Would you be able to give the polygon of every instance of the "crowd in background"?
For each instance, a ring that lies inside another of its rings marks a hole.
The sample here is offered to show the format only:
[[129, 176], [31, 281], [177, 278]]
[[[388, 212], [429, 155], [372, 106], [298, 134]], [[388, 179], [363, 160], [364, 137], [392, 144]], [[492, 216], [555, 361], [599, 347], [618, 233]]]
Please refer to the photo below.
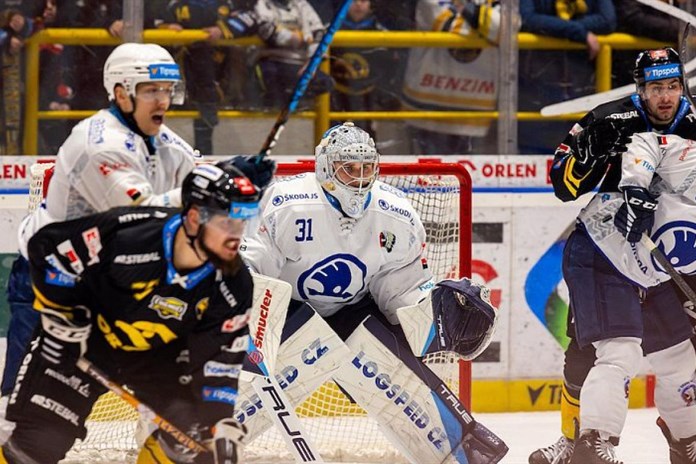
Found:
[[[187, 91], [186, 109], [197, 109], [201, 116], [194, 121], [194, 146], [204, 154], [214, 154], [212, 139], [219, 109], [276, 111], [286, 101], [303, 66], [341, 1], [337, 0], [147, 0], [145, 4], [144, 28], [199, 29], [207, 31], [210, 40], [170, 49], [184, 69]], [[332, 111], [383, 110], [495, 110], [497, 95], [497, 39], [479, 24], [482, 8], [495, 8], [491, 0], [354, 0], [342, 30], [436, 30], [483, 37], [493, 45], [481, 50], [422, 48], [331, 48], [330, 75], [317, 74], [299, 108], [311, 108], [315, 96], [330, 91]], [[584, 51], [519, 50], [519, 111], [537, 111], [546, 105], [595, 92], [594, 62], [600, 47], [597, 36], [619, 31], [676, 44], [681, 25], [679, 21], [632, 0], [519, 0], [521, 31], [568, 39], [587, 45]], [[0, 48], [2, 103], [0, 107], [0, 155], [22, 154], [23, 42], [42, 28], [103, 28], [116, 37], [123, 36], [123, 0], [0, 0]], [[103, 64], [112, 47], [107, 46], [44, 44], [40, 53], [40, 110], [94, 110], [108, 106], [100, 83]], [[408, 120], [403, 123], [409, 151], [414, 154], [496, 153], [495, 133], [489, 120], [440, 121]], [[520, 153], [551, 153], [560, 136], [568, 130], [567, 121], [519, 122], [520, 135], [532, 130], [536, 137], [519, 137]], [[42, 155], [54, 155], [74, 124], [74, 119], [41, 120], [39, 151]], [[449, 74], [478, 83], [478, 93], [450, 95], [431, 86], [425, 91], [417, 86]], [[613, 52], [613, 86], [632, 82], [630, 74], [637, 51]], [[212, 40], [252, 35], [261, 37], [265, 46], [239, 47], [216, 46]], [[356, 121], [379, 140], [376, 125], [370, 121]], [[686, 9], [691, 7], [689, 0], [675, 2]]]

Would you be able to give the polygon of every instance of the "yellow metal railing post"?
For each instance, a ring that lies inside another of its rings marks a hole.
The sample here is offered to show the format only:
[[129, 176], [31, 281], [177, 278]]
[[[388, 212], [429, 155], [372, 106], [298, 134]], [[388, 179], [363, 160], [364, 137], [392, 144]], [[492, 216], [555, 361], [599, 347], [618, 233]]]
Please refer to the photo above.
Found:
[[[329, 115], [330, 109], [330, 93], [326, 93], [316, 97], [316, 117], [314, 123], [314, 139], [315, 145], [319, 143], [323, 134], [328, 130], [330, 123]], [[325, 59], [320, 66], [320, 70], [328, 75], [330, 74], [330, 63], [328, 59]], [[326, 56], [328, 57], [330, 53], [330, 47], [327, 51]]]
[[[121, 40], [113, 37], [104, 29], [74, 29], [48, 28], [37, 33], [27, 41], [25, 49], [26, 59], [26, 82], [23, 150], [25, 154], [37, 154], [38, 138], [38, 120], [43, 119], [70, 118], [74, 119], [84, 117], [86, 113], [79, 111], [39, 111], [39, 44], [56, 43], [67, 45], [117, 45]], [[337, 47], [446, 47], [479, 48], [490, 46], [482, 39], [465, 38], [455, 33], [414, 31], [337, 31], [332, 44]], [[315, 110], [297, 113], [294, 117], [305, 118], [314, 118], [314, 136], [317, 141], [329, 125], [331, 119], [389, 119], [402, 120], [415, 118], [450, 119], [495, 119], [499, 117], [498, 112], [455, 111], [335, 112], [330, 111], [330, 99], [328, 94], [317, 98]], [[599, 37], [600, 49], [596, 62], [597, 81], [596, 86], [598, 92], [611, 89], [611, 62], [612, 50], [639, 50], [663, 47], [670, 44], [621, 33], [615, 33]], [[201, 30], [187, 30], [177, 31], [153, 29], [143, 31], [143, 41], [165, 45], [182, 45], [207, 39], [208, 34]], [[549, 50], [585, 50], [586, 44], [527, 33], [518, 33], [518, 44], [520, 49]], [[274, 113], [268, 113], [220, 110], [217, 115], [222, 118], [250, 117], [255, 118], [274, 118]], [[235, 45], [239, 46], [262, 45], [262, 41], [256, 36], [239, 39], [216, 40], [215, 45]], [[517, 112], [517, 120], [549, 120], [536, 112]], [[167, 116], [178, 117], [195, 117], [196, 111], [170, 111]], [[577, 119], [578, 115], [561, 115], [552, 119], [560, 120]], [[329, 63], [322, 63], [322, 70], [329, 73]]]
[[38, 117], [39, 101], [39, 46], [38, 42], [28, 41], [25, 47], [26, 70], [24, 119], [23, 151], [25, 155], [38, 155], [38, 127], [39, 121]]
[[611, 84], [612, 64], [612, 47], [603, 43], [600, 47], [599, 53], [596, 58], [596, 92], [602, 92], [611, 90], [612, 86]]

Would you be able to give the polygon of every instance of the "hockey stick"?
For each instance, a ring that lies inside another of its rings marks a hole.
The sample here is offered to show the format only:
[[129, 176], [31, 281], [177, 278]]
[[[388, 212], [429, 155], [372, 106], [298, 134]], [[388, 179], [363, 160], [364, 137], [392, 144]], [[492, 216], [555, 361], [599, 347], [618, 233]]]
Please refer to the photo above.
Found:
[[[563, 114], [588, 111], [602, 103], [629, 95], [635, 91], [635, 85], [629, 84], [612, 90], [549, 105], [541, 109], [542, 116], [554, 116]], [[638, 2], [675, 18], [688, 24], [696, 24], [696, 17], [688, 12], [672, 5], [658, 0], [637, 0]], [[685, 72], [687, 74], [696, 69], [696, 58], [688, 61], [684, 64]], [[696, 78], [689, 80], [689, 85], [693, 79], [695, 85], [696, 83]], [[683, 55], [681, 60], [684, 61]]]
[[322, 60], [323, 56], [331, 42], [335, 33], [340, 27], [353, 0], [343, 0], [340, 6], [304, 70], [297, 81], [292, 94], [288, 102], [278, 116], [258, 155], [259, 160], [270, 154], [277, 143], [280, 135], [289, 119], [290, 115], [295, 111], [303, 95], [320, 64]]
[[[691, 22], [687, 22], [684, 27], [681, 38], [680, 49], [680, 55], [683, 61], [689, 54], [689, 43], [688, 45], [690, 33], [692, 26]], [[691, 82], [684, 79], [685, 88], [684, 89], [684, 95], [690, 103], [691, 109], [692, 112], [696, 113], [696, 105], [690, 90], [690, 86]], [[686, 67], [684, 71], [685, 75], [687, 72]], [[688, 62], [696, 61], [696, 60], [691, 60]], [[696, 304], [696, 301], [693, 302]]]
[[254, 292], [249, 324], [253, 344], [262, 355], [257, 365], [263, 376], [255, 375], [251, 382], [253, 388], [259, 396], [265, 410], [277, 428], [296, 462], [320, 463], [324, 462], [303, 427], [292, 405], [273, 374], [278, 351], [281, 344], [282, 329], [286, 320], [287, 309], [292, 295], [292, 286], [286, 282], [253, 272]]
[[314, 463], [323, 464], [324, 462], [303, 427], [291, 403], [274, 377], [257, 377], [252, 381], [252, 385], [267, 412], [278, 429], [297, 463]]
[[691, 307], [682, 306], [687, 315], [693, 319], [696, 319], [696, 311], [693, 309], [696, 305], [696, 293], [673, 266], [670, 261], [647, 234], [643, 234], [640, 241], [649, 251], [650, 253], [677, 285], [691, 303]]
[[76, 364], [79, 369], [93, 378], [117, 396], [132, 406], [140, 415], [145, 417], [151, 421], [163, 431], [175, 439], [179, 443], [189, 449], [197, 453], [206, 453], [212, 451], [175, 426], [139, 400], [135, 396], [113, 381], [102, 371], [84, 357], [80, 357]]

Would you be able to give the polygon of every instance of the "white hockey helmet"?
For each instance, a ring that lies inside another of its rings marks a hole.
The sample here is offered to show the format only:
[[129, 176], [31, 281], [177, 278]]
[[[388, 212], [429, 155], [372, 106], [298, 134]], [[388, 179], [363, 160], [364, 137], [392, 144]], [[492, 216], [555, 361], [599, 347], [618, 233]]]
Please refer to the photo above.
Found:
[[179, 67], [169, 52], [161, 46], [155, 44], [125, 43], [115, 48], [105, 62], [103, 76], [104, 85], [110, 100], [115, 100], [114, 88], [118, 84], [122, 85], [128, 94], [135, 98], [137, 84], [147, 82], [174, 82], [174, 89], [171, 102], [178, 105], [183, 104], [184, 100], [185, 90]]
[[315, 167], [316, 177], [322, 188], [338, 201], [344, 213], [353, 218], [359, 218], [364, 213], [370, 190], [379, 173], [379, 157], [374, 140], [367, 132], [350, 122], [346, 122], [331, 128], [325, 133], [315, 151], [316, 162]]

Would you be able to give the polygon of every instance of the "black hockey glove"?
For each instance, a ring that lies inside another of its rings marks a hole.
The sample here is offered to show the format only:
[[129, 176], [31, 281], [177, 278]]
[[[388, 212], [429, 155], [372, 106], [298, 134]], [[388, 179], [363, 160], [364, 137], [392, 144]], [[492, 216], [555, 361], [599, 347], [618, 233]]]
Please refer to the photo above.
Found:
[[658, 204], [656, 197], [649, 193], [647, 189], [640, 187], [627, 187], [623, 189], [624, 198], [624, 202], [617, 212], [614, 219], [614, 223], [617, 228], [627, 240], [632, 243], [640, 241], [641, 235], [653, 227], [654, 221], [654, 214]]
[[632, 133], [620, 125], [623, 123], [610, 119], [601, 119], [591, 123], [575, 136], [573, 142], [574, 155], [577, 161], [576, 166], [580, 168], [585, 172], [589, 172], [593, 168], [598, 165], [604, 165], [610, 157], [617, 155], [626, 151], [626, 145], [630, 142]]
[[260, 161], [256, 155], [239, 155], [224, 161], [230, 163], [244, 174], [255, 185], [262, 191], [269, 185], [272, 180], [276, 170], [276, 162], [267, 157], [263, 157]]
[[47, 308], [41, 309], [41, 322], [43, 330], [41, 340], [41, 354], [45, 359], [54, 364], [73, 363], [87, 351], [87, 342], [91, 329], [91, 321], [90, 310], [85, 307], [77, 306], [67, 313]]
[[215, 459], [214, 464], [237, 464], [238, 460], [242, 453], [242, 448], [247, 432], [246, 427], [235, 420], [231, 418], [225, 418], [217, 422], [214, 428], [212, 446]]

